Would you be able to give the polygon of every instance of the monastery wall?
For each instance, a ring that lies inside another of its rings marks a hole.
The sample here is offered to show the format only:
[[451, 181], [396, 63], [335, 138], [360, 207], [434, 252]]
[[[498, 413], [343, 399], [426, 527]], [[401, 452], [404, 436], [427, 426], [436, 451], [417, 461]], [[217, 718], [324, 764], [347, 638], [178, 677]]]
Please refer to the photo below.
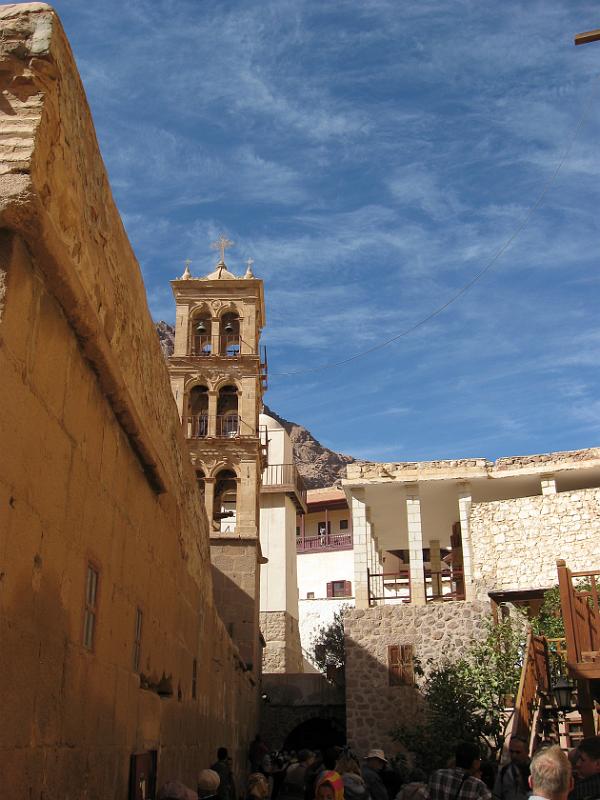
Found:
[[489, 615], [489, 603], [456, 601], [445, 603], [431, 603], [425, 606], [389, 605], [347, 611], [345, 615], [346, 687], [347, 742], [362, 757], [370, 748], [382, 748], [388, 753], [394, 753], [398, 747], [389, 734], [401, 718], [403, 722], [417, 721], [422, 712], [423, 699], [415, 685], [393, 685], [390, 678], [389, 647], [412, 644], [414, 655], [425, 669], [428, 659], [438, 661], [451, 654], [458, 657], [468, 649], [470, 642], [484, 632], [483, 619]]
[[[158, 752], [158, 781], [176, 776], [193, 786], [198, 769], [212, 762], [218, 745], [229, 746], [237, 766], [245, 767], [247, 743], [257, 730], [257, 690], [218, 616], [213, 601], [207, 526], [153, 323], [148, 312], [141, 275], [111, 195], [84, 92], [58, 18], [44, 3], [0, 7], [0, 56], [3, 96], [0, 120], [0, 449], [0, 706], [4, 715], [0, 739], [0, 784], [8, 797], [126, 797], [132, 753]], [[171, 678], [172, 695], [159, 697], [156, 687], [163, 673]], [[90, 568], [98, 575], [95, 596], [90, 597]]]
[[260, 628], [266, 642], [266, 647], [263, 654], [263, 673], [301, 673], [303, 669], [303, 659], [300, 641], [298, 622], [292, 615], [284, 611], [260, 612]]
[[484, 599], [490, 590], [501, 591], [552, 587], [558, 583], [556, 561], [560, 558], [565, 559], [568, 567], [575, 571], [600, 568], [600, 489], [594, 488], [552, 494], [473, 504], [471, 511], [470, 526], [473, 551], [473, 575], [477, 596]]

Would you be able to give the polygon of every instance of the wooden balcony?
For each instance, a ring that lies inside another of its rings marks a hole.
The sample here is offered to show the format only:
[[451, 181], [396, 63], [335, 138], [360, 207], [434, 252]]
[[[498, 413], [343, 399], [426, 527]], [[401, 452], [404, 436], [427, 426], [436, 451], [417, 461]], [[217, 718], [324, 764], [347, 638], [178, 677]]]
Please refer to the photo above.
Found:
[[[368, 570], [368, 586], [369, 604], [374, 605], [388, 602], [395, 603], [411, 603], [411, 589], [410, 566], [405, 566], [395, 573], [389, 572], [375, 573]], [[462, 568], [455, 567], [434, 571], [424, 568], [423, 577], [427, 602], [444, 602], [465, 599], [464, 588], [464, 582]]]
[[271, 464], [266, 466], [262, 473], [262, 478], [261, 493], [284, 493], [288, 495], [296, 507], [298, 514], [305, 514], [307, 509], [306, 504], [307, 491], [303, 480], [294, 464]]
[[341, 533], [337, 534], [325, 534], [309, 537], [297, 537], [296, 541], [297, 553], [331, 552], [332, 551], [349, 550], [353, 548], [353, 538], [352, 533]]
[[600, 611], [598, 593], [598, 578], [600, 570], [581, 572], [571, 572], [563, 560], [557, 562], [562, 614], [564, 622], [567, 651], [567, 665], [573, 677], [591, 680], [600, 679]]

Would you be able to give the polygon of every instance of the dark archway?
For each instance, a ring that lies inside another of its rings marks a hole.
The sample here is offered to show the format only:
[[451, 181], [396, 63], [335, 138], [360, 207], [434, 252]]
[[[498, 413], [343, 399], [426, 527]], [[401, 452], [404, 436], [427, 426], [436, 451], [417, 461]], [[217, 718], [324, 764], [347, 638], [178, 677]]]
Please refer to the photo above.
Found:
[[345, 733], [339, 721], [320, 717], [316, 717], [304, 721], [292, 730], [285, 739], [284, 749], [288, 750], [313, 749], [325, 750], [335, 746], [344, 746], [346, 738]]

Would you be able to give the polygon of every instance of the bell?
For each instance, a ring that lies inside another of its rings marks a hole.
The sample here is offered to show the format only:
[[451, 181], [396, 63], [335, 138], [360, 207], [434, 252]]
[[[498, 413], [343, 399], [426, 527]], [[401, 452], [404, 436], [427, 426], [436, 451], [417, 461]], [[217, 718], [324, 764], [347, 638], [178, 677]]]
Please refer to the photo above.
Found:
[[196, 327], [196, 331], [200, 334], [206, 333], [207, 328], [204, 320], [201, 320]]
[[230, 334], [234, 332], [234, 326], [232, 322], [228, 321], [225, 325], [224, 329], [226, 333]]

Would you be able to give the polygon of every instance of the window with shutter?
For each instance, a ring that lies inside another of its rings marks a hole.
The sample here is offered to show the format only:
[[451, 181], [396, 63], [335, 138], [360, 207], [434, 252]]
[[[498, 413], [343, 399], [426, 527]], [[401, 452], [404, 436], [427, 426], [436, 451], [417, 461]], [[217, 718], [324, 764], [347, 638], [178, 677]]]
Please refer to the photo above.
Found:
[[327, 585], [327, 598], [331, 598], [334, 596], [333, 591], [333, 582], [328, 582]]
[[345, 596], [350, 597], [352, 596], [352, 585], [351, 581], [345, 581]]
[[390, 645], [388, 648], [388, 682], [390, 686], [397, 686], [402, 684], [402, 667], [400, 655], [400, 646], [396, 645]]
[[412, 644], [406, 644], [404, 645], [392, 645], [388, 646], [388, 681], [390, 686], [398, 686], [403, 685], [414, 686], [414, 649]]

